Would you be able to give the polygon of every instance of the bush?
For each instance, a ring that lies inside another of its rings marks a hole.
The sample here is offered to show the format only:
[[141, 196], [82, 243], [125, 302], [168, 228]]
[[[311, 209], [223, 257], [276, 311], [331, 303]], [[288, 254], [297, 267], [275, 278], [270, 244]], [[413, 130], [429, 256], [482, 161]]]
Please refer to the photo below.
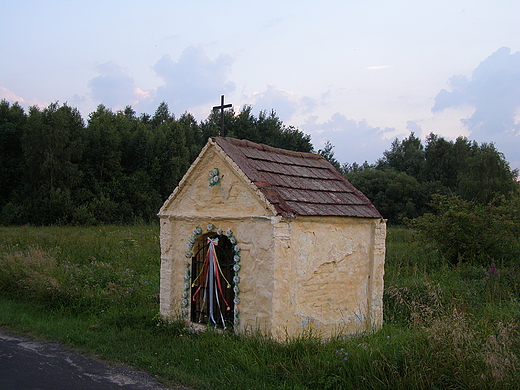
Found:
[[431, 204], [435, 212], [426, 214], [411, 221], [411, 226], [418, 229], [421, 237], [426, 241], [433, 241], [438, 247], [444, 257], [452, 264], [460, 262], [470, 262], [476, 265], [488, 266], [492, 261], [511, 262], [512, 265], [520, 259], [520, 231], [518, 211], [520, 202], [517, 196], [508, 201], [503, 198], [496, 199], [487, 205], [477, 205], [459, 198], [435, 195]]

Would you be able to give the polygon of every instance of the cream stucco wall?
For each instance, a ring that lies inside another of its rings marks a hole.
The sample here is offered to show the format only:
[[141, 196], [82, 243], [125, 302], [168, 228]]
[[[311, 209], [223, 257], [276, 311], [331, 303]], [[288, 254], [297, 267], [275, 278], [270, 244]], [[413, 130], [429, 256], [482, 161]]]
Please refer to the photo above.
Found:
[[[273, 208], [228, 157], [212, 145], [205, 148], [159, 213], [161, 220], [161, 271], [160, 312], [164, 317], [180, 315], [186, 261], [185, 252], [194, 227], [200, 226], [205, 232], [208, 222], [223, 230], [231, 229], [241, 249], [239, 295], [240, 301], [238, 305], [240, 322], [235, 328], [239, 331], [262, 330], [281, 340], [312, 329], [325, 337], [376, 328], [382, 324], [382, 303], [386, 228], [384, 220], [334, 217], [298, 217], [294, 219], [283, 219], [275, 214]], [[209, 186], [209, 171], [218, 167], [220, 174], [220, 184]]]
[[275, 272], [275, 294], [277, 298], [274, 304], [273, 313], [272, 331], [276, 338], [283, 338], [285, 334], [294, 335], [310, 330], [325, 337], [379, 328], [382, 323], [382, 302], [386, 228], [385, 220], [333, 217], [297, 217], [294, 221], [280, 222], [274, 233], [282, 239], [276, 240]]
[[[232, 229], [240, 247], [241, 262], [239, 292], [240, 303], [238, 304], [240, 323], [237, 328], [241, 330], [254, 329], [270, 330], [272, 318], [272, 301], [274, 281], [274, 243], [272, 218], [276, 218], [271, 208], [259, 192], [225, 155], [211, 147], [205, 149], [160, 212], [161, 224], [160, 236], [161, 248], [161, 270], [160, 311], [163, 316], [168, 317], [180, 315], [182, 296], [184, 290], [185, 262], [190, 260], [185, 258], [185, 252], [194, 227], [200, 226], [206, 233], [206, 226], [211, 223], [224, 231]], [[220, 184], [209, 186], [209, 171], [218, 167], [220, 175]]]

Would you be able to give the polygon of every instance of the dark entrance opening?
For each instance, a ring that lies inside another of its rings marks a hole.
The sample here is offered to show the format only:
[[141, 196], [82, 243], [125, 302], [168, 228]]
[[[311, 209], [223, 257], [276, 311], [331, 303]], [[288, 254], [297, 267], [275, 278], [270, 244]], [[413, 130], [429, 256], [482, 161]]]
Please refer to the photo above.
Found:
[[199, 238], [195, 245], [195, 254], [192, 258], [191, 311], [191, 321], [193, 322], [213, 325], [222, 328], [232, 327], [234, 319], [234, 301], [235, 295], [233, 290], [234, 264], [234, 258], [233, 245], [227, 236], [208, 233]]

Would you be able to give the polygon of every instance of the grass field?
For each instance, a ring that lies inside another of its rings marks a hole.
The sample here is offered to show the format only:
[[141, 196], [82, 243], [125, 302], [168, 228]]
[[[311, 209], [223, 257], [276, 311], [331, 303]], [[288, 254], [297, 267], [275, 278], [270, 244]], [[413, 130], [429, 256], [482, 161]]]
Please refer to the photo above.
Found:
[[58, 341], [113, 362], [125, 363], [161, 377], [166, 384], [180, 384], [198, 389], [515, 389], [520, 380], [520, 268], [504, 268], [498, 259], [493, 267], [477, 267], [468, 265], [449, 267], [435, 249], [416, 240], [413, 230], [389, 228], [385, 274], [385, 322], [382, 330], [373, 334], [322, 341], [312, 335], [305, 335], [281, 344], [259, 334], [242, 335], [214, 332], [190, 333], [181, 322], [163, 323], [158, 316], [159, 260], [158, 226], [108, 227], [0, 227], [0, 325], [26, 334]]

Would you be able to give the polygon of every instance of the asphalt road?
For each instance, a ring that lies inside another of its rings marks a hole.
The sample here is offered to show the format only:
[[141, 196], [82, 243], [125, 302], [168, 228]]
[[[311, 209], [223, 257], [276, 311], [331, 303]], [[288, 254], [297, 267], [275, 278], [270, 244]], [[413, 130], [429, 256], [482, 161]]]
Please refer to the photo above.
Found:
[[[69, 349], [58, 343], [32, 339], [9, 332], [0, 328], [0, 390], [59, 390], [63, 389], [72, 390], [163, 390], [172, 389], [162, 386], [155, 378], [144, 372], [134, 370], [124, 366], [110, 365], [102, 361], [90, 358], [74, 350]], [[190, 390], [182, 387], [176, 387], [173, 389], [186, 390]]]

